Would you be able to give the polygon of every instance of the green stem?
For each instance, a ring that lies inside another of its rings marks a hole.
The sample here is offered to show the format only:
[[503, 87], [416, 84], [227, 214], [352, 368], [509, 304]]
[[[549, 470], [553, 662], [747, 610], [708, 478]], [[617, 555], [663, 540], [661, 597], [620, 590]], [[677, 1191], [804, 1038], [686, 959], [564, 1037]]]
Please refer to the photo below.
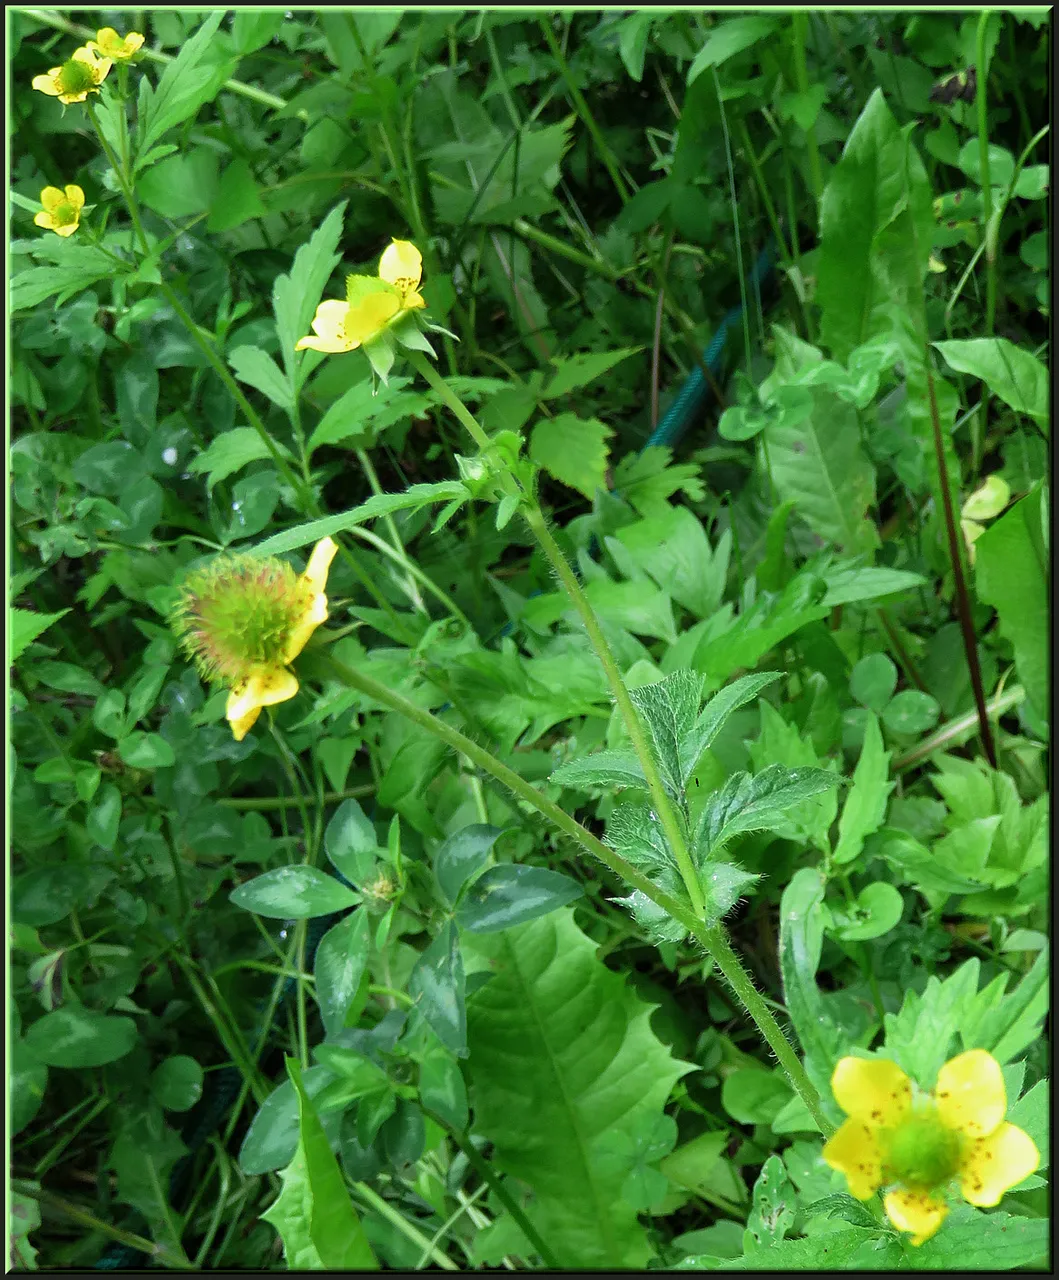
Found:
[[[793, 45], [796, 84], [799, 93], [808, 93], [809, 85], [806, 58], [806, 40], [808, 19], [806, 12], [797, 12], [791, 15], [794, 36]], [[806, 132], [810, 174], [818, 219], [823, 190], [822, 169], [814, 122]]]
[[492, 1168], [479, 1154], [467, 1134], [462, 1134], [444, 1118], [424, 1105], [423, 1112], [448, 1134], [450, 1138], [466, 1157], [469, 1163], [494, 1192], [497, 1198], [507, 1209], [548, 1269], [559, 1270], [560, 1264], [551, 1250], [505, 1185]]
[[[223, 806], [250, 812], [254, 811], [263, 812], [285, 808], [290, 804], [290, 798], [286, 796], [270, 796], [268, 797], [221, 797], [215, 802]], [[339, 791], [324, 792], [323, 804], [337, 804], [346, 799], [357, 798], [374, 794], [375, 788], [371, 783]]]
[[460, 1268], [400, 1212], [365, 1182], [354, 1182], [353, 1188], [363, 1201], [389, 1222], [399, 1231], [423, 1250], [445, 1271], [456, 1271]]
[[[986, 262], [986, 286], [985, 337], [991, 337], [994, 331], [997, 295], [997, 246], [1000, 211], [994, 224], [988, 133], [988, 111], [987, 92], [988, 70], [986, 63], [986, 37], [991, 11], [985, 9], [980, 15], [976, 36], [976, 99], [983, 223], [983, 238]], [[980, 413], [972, 431], [972, 475], [978, 476], [988, 419], [988, 397], [983, 396]]]
[[[980, 724], [977, 709], [946, 723], [930, 736], [895, 759], [893, 765], [894, 771], [901, 771], [917, 764], [935, 751], [957, 745], [962, 736], [974, 730]], [[996, 719], [1025, 700], [1025, 690], [1017, 685], [1001, 693], [996, 694], [987, 705], [986, 710], [989, 717]]]
[[584, 828], [576, 820], [494, 756], [458, 730], [367, 674], [362, 667], [354, 669], [328, 655], [320, 657], [321, 665], [347, 685], [425, 729], [484, 770], [549, 821], [556, 828], [585, 849], [631, 887], [638, 890], [682, 924], [707, 951], [764, 1038], [824, 1135], [829, 1135], [833, 1128], [822, 1112], [819, 1097], [789, 1041], [751, 981], [720, 925], [709, 927], [684, 902], [664, 890]]

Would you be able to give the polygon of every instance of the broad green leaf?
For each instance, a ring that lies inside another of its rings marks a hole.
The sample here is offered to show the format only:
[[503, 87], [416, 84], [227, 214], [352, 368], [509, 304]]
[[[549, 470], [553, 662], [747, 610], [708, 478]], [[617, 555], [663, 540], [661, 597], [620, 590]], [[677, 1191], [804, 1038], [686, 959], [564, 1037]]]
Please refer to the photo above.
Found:
[[151, 1122], [149, 1113], [141, 1111], [126, 1122], [111, 1151], [107, 1166], [117, 1174], [116, 1199], [135, 1208], [147, 1219], [153, 1239], [180, 1258], [183, 1254], [168, 1194], [171, 1177], [178, 1160], [187, 1153], [187, 1148], [177, 1133], [167, 1126]]
[[323, 445], [332, 444], [351, 438], [367, 447], [372, 444], [380, 432], [395, 424], [423, 414], [431, 402], [431, 396], [406, 390], [412, 379], [390, 378], [387, 384], [373, 391], [370, 377], [353, 385], [327, 410], [312, 433], [309, 442], [310, 452]]
[[1031, 416], [1047, 429], [1049, 414], [1049, 378], [1047, 368], [1036, 356], [1004, 338], [975, 338], [977, 339], [940, 341], [933, 344], [953, 369], [980, 379], [987, 384], [989, 390], [1017, 412]]
[[709, 68], [723, 65], [726, 61], [774, 33], [776, 29], [776, 20], [762, 15], [748, 15], [725, 19], [711, 30], [703, 47], [694, 59], [688, 71], [687, 84], [689, 88], [697, 77]]
[[350, 883], [359, 885], [369, 877], [377, 860], [379, 844], [374, 825], [364, 812], [358, 801], [352, 797], [343, 801], [332, 817], [325, 831], [324, 840], [325, 851], [330, 862]]
[[460, 1133], [467, 1129], [469, 1114], [467, 1092], [462, 1070], [455, 1056], [439, 1044], [435, 1044], [423, 1053], [419, 1063], [419, 1092], [422, 1105], [442, 1118]]
[[564, 763], [551, 774], [551, 781], [559, 785], [585, 790], [592, 789], [604, 790], [631, 787], [647, 790], [647, 785], [639, 759], [632, 750], [604, 750]]
[[297, 250], [290, 273], [278, 276], [273, 287], [272, 299], [283, 364], [289, 380], [293, 385], [299, 357], [295, 352], [295, 343], [310, 332], [310, 325], [325, 286], [340, 258], [338, 247], [342, 232], [346, 201], [341, 201], [328, 215], [306, 243]]
[[138, 1035], [136, 1023], [127, 1017], [105, 1015], [97, 1011], [76, 1006], [64, 1006], [39, 1018], [27, 1028], [24, 1037], [25, 1044], [38, 1061], [51, 1067], [82, 1068], [102, 1066], [122, 1058], [134, 1048]]
[[[287, 1078], [274, 1090], [260, 1107], [250, 1126], [239, 1153], [239, 1165], [245, 1175], [252, 1176], [273, 1172], [289, 1165], [295, 1156], [299, 1140], [299, 1106], [293, 1083]], [[323, 1065], [314, 1065], [303, 1073], [303, 1084], [308, 1095], [313, 1099], [336, 1081], [335, 1073]], [[341, 1110], [323, 1112], [322, 1122], [330, 1143], [337, 1141], [342, 1118]]]
[[747, 1220], [747, 1247], [773, 1247], [780, 1244], [793, 1227], [798, 1207], [798, 1197], [779, 1156], [772, 1154], [764, 1164], [753, 1189], [752, 1208]]
[[296, 865], [271, 870], [236, 888], [229, 896], [234, 905], [268, 918], [287, 919], [304, 919], [327, 915], [357, 905], [360, 897], [331, 876], [313, 867]]
[[888, 729], [895, 733], [914, 735], [924, 733], [935, 725], [940, 715], [940, 707], [936, 699], [930, 695], [919, 690], [903, 690], [895, 695], [883, 709], [882, 718]]
[[642, 1268], [652, 1254], [645, 1231], [621, 1192], [636, 1159], [633, 1151], [606, 1154], [614, 1133], [636, 1134], [646, 1121], [660, 1115], [674, 1082], [690, 1068], [672, 1057], [650, 1029], [650, 1009], [596, 957], [596, 946], [575, 925], [570, 911], [561, 911], [516, 929], [474, 939], [474, 951], [487, 960], [495, 976], [475, 994], [468, 1009], [469, 1060], [476, 1131], [494, 1145], [493, 1163], [503, 1173], [527, 1183], [535, 1195], [526, 1211], [563, 1268]]
[[976, 541], [975, 586], [979, 599], [996, 609], [1001, 633], [1013, 644], [1017, 673], [1039, 717], [1048, 718], [1049, 630], [1049, 556], [1046, 489], [1040, 485], [991, 525]]
[[654, 755], [668, 790], [677, 797], [682, 796], [684, 778], [681, 755], [681, 746], [691, 733], [699, 711], [702, 677], [694, 671], [680, 668], [660, 680], [629, 690], [630, 698], [648, 726], [654, 745]]
[[618, 24], [619, 52], [626, 70], [631, 78], [638, 83], [642, 80], [647, 45], [655, 15], [647, 10], [628, 15]]
[[[207, 484], [210, 491], [215, 484], [240, 470], [251, 462], [272, 457], [269, 449], [257, 431], [249, 427], [236, 427], [215, 438], [204, 452], [199, 454], [188, 463], [188, 470], [193, 473], [206, 473], [208, 478]], [[284, 446], [277, 444], [280, 453], [290, 456]]]
[[[18, 1272], [33, 1272], [39, 1270], [37, 1263], [37, 1249], [29, 1242], [29, 1235], [41, 1227], [40, 1203], [32, 1197], [12, 1190], [9, 1200], [9, 1269]], [[40, 1184], [35, 1181], [32, 1186], [39, 1190]]]
[[855, 409], [837, 397], [819, 389], [812, 390], [812, 416], [796, 425], [770, 423], [765, 430], [770, 470], [779, 499], [792, 501], [798, 514], [819, 537], [851, 554], [869, 551], [878, 545], [878, 534], [866, 514], [875, 501], [875, 471], [863, 447]]
[[898, 890], [886, 882], [877, 882], [866, 886], [857, 896], [850, 911], [851, 923], [842, 925], [838, 930], [839, 936], [848, 941], [864, 941], [879, 937], [893, 929], [900, 922], [904, 906], [904, 899]]
[[32, 1121], [40, 1109], [48, 1083], [48, 1067], [38, 1060], [22, 1039], [12, 1038], [9, 1042], [9, 1064], [10, 1135], [14, 1137]]
[[702, 755], [709, 747], [732, 713], [740, 707], [753, 700], [767, 687], [781, 677], [779, 672], [762, 672], [745, 676], [729, 684], [708, 700], [693, 728], [683, 738], [680, 748], [681, 781], [686, 785]]
[[536, 919], [582, 896], [584, 891], [577, 882], [566, 876], [548, 869], [517, 864], [500, 864], [486, 870], [465, 892], [456, 914], [456, 920], [460, 927], [477, 934], [496, 932]]
[[[256, 179], [249, 161], [242, 157], [234, 157], [221, 172], [219, 183], [211, 202], [206, 228], [211, 235], [235, 229], [251, 219], [265, 216], [267, 210], [261, 198]], [[253, 15], [242, 10], [236, 17], [237, 24], [241, 16], [261, 16], [272, 17], [273, 15]]]
[[503, 829], [485, 824], [472, 824], [449, 836], [435, 853], [433, 860], [435, 876], [446, 900], [451, 906], [455, 903], [466, 881], [484, 866], [495, 843], [503, 833]]
[[211, 100], [231, 73], [233, 66], [210, 64], [211, 44], [224, 15], [223, 11], [214, 11], [182, 46], [178, 55], [165, 69], [155, 90], [146, 76], [141, 77], [138, 108], [139, 133], [137, 150], [140, 157], [144, 157], [165, 132], [193, 116], [205, 102]]
[[261, 1217], [274, 1226], [283, 1240], [286, 1261], [290, 1270], [326, 1270], [339, 1271], [378, 1270], [378, 1264], [346, 1187], [344, 1177], [302, 1079], [300, 1066], [296, 1059], [287, 1058], [287, 1071], [298, 1097], [299, 1139], [294, 1159], [281, 1175], [283, 1186], [279, 1197]]
[[779, 954], [785, 1005], [804, 1054], [807, 1072], [822, 1098], [825, 1111], [834, 1120], [840, 1116], [830, 1098], [830, 1081], [835, 1062], [846, 1050], [841, 1033], [828, 1016], [816, 980], [823, 944], [826, 908], [824, 904], [825, 882], [820, 872], [806, 866], [796, 872], [781, 896]]
[[229, 353], [228, 360], [237, 378], [258, 390], [280, 408], [289, 413], [293, 404], [288, 382], [274, 360], [261, 348], [253, 346], [239, 346]]
[[[62, 253], [54, 253], [54, 265], [32, 267], [18, 272], [12, 280], [10, 294], [11, 313], [35, 307], [53, 295], [67, 295], [85, 290], [100, 280], [114, 278], [133, 269], [133, 264], [121, 265], [110, 254], [95, 246], [75, 244], [65, 241], [54, 247]], [[43, 256], [35, 247], [35, 257]]]
[[792, 1096], [791, 1086], [781, 1072], [755, 1067], [739, 1067], [725, 1076], [722, 1084], [721, 1099], [725, 1111], [737, 1122], [750, 1125], [771, 1123]]
[[787, 809], [834, 789], [840, 781], [837, 775], [826, 770], [808, 766], [792, 769], [777, 763], [752, 776], [744, 771], [732, 775], [720, 790], [712, 794], [705, 803], [696, 828], [695, 845], [697, 856], [705, 862], [736, 834], [752, 831], [770, 830], [787, 823]]
[[646, 574], [667, 594], [698, 618], [706, 618], [720, 605], [726, 584], [731, 546], [731, 536], [728, 532], [719, 539], [716, 550], [711, 549], [701, 521], [685, 507], [667, 506], [638, 522], [621, 528], [614, 537], [606, 540], [608, 549], [628, 556], [636, 570]]
[[965, 1048], [984, 1048], [1003, 1064], [1016, 1057], [1039, 1037], [1041, 1025], [1049, 1009], [1049, 960], [1047, 952], [1041, 951], [1031, 969], [1010, 993], [1002, 993], [1007, 977], [1001, 986], [1001, 996], [991, 1008], [986, 1002], [980, 1009], [976, 1004], [966, 1015], [960, 1025], [960, 1035]]
[[940, 1067], [958, 1051], [955, 1043], [956, 1031], [964, 1025], [976, 1003], [980, 966], [978, 958], [971, 958], [942, 982], [935, 974], [930, 976], [922, 993], [906, 990], [900, 1011], [896, 1014], [887, 1013], [885, 1020], [885, 1056], [896, 1061], [908, 1075], [925, 1089], [933, 1089]]
[[[886, 1270], [901, 1266], [902, 1258], [900, 1247], [893, 1238], [882, 1235], [882, 1229], [871, 1231], [861, 1228], [845, 1227], [840, 1230], [821, 1234], [815, 1237], [802, 1237], [751, 1249], [737, 1259], [712, 1259], [707, 1256], [685, 1258], [674, 1268], [683, 1271], [718, 1270], [777, 1271], [783, 1273], [794, 1271], [810, 1272], [853, 1269]], [[878, 1245], [888, 1246], [888, 1252], [884, 1254], [878, 1251]]]
[[173, 765], [176, 759], [174, 750], [171, 744], [159, 734], [135, 731], [118, 741], [118, 753], [122, 760], [133, 768], [146, 769], [166, 768]]
[[970, 1263], [975, 1270], [999, 1272], [1017, 1271], [1036, 1263], [1047, 1268], [1051, 1245], [1051, 1232], [1049, 1219], [1019, 1217], [1000, 1210], [987, 1213], [975, 1212], [962, 1220], [947, 1221], [937, 1234], [914, 1251], [908, 1249], [913, 1270], [952, 1271], [968, 1270]]
[[13, 608], [8, 612], [11, 629], [9, 658], [11, 662], [15, 662], [32, 642], [57, 621], [68, 613], [70, 609], [65, 609], [49, 614], [40, 614], [20, 608]]
[[181, 1112], [189, 1110], [202, 1096], [204, 1073], [199, 1063], [188, 1055], [178, 1054], [163, 1059], [151, 1074], [150, 1085], [152, 1096], [166, 1110]]
[[347, 1013], [356, 998], [367, 963], [370, 947], [370, 918], [365, 909], [359, 908], [329, 929], [318, 945], [314, 962], [315, 994], [327, 1035], [335, 1035], [343, 1029]]
[[236, 12], [232, 27], [232, 39], [235, 50], [240, 57], [252, 53], [268, 44], [277, 35], [285, 20], [285, 16], [282, 11], [257, 11], [240, 9]]
[[155, 212], [168, 219], [185, 219], [204, 212], [210, 207], [218, 188], [218, 157], [215, 150], [201, 146], [172, 155], [146, 169], [137, 180], [137, 191], [142, 203]]
[[453, 921], [448, 919], [437, 936], [416, 962], [408, 982], [408, 990], [418, 1011], [446, 1048], [459, 1057], [467, 1056], [467, 1032], [465, 998], [465, 978], [457, 931]]
[[850, 693], [862, 706], [878, 714], [882, 712], [893, 695], [897, 681], [897, 667], [885, 653], [872, 653], [859, 660], [850, 674]]
[[597, 418], [583, 419], [572, 413], [563, 413], [541, 421], [533, 428], [529, 451], [530, 459], [560, 482], [578, 491], [591, 501], [598, 489], [606, 488], [606, 474], [608, 463], [608, 440], [615, 432]]
[[315, 520], [278, 534], [252, 548], [252, 553], [259, 556], [277, 556], [385, 515], [404, 509], [416, 510], [431, 503], [449, 500], [464, 500], [470, 496], [462, 482], [444, 481], [434, 484], [412, 485], [404, 493], [376, 495], [349, 511]]
[[677, 637], [671, 601], [667, 595], [645, 583], [615, 582], [600, 578], [590, 582], [585, 589], [585, 594], [592, 606], [603, 621], [625, 629], [633, 634], [659, 638], [673, 644]]
[[567, 356], [554, 358], [552, 362], [556, 367], [556, 372], [541, 393], [542, 399], [554, 399], [594, 381], [616, 365], [629, 357], [640, 353], [644, 347], [630, 347], [611, 352], [580, 352]]
[[877, 831], [885, 816], [887, 799], [894, 785], [888, 781], [890, 753], [884, 751], [877, 719], [868, 711], [864, 739], [851, 787], [839, 819], [838, 839], [833, 856], [834, 863], [844, 864], [852, 861], [858, 857], [863, 847], [865, 837]]
[[835, 566], [824, 571], [823, 575], [827, 588], [820, 603], [830, 608], [841, 605], [876, 599], [927, 584], [926, 579], [921, 575], [902, 570], [867, 566]]

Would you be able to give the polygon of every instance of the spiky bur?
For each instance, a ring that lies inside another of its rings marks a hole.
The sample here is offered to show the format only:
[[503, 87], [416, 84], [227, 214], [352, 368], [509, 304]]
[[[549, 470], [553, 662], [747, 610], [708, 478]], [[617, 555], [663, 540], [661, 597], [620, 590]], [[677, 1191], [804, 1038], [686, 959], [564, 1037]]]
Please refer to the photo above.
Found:
[[237, 687], [256, 670], [280, 668], [290, 660], [288, 652], [290, 638], [312, 604], [312, 591], [285, 562], [246, 555], [227, 555], [192, 571], [183, 584], [170, 620], [181, 646], [206, 681]]

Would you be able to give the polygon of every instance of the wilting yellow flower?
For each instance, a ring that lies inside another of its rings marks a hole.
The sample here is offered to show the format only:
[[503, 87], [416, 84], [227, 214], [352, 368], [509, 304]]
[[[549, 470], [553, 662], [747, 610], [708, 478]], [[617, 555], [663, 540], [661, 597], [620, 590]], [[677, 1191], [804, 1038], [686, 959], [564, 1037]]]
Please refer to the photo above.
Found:
[[997, 472], [986, 478], [982, 485], [967, 498], [961, 510], [961, 525], [968, 551], [969, 562], [974, 566], [976, 553], [975, 542], [986, 529], [980, 521], [992, 519], [1002, 512], [1010, 500], [1010, 486]]
[[135, 31], [122, 38], [113, 28], [106, 27], [96, 31], [96, 40], [87, 42], [88, 48], [113, 61], [124, 61], [132, 59], [144, 43], [145, 36]]
[[110, 58], [100, 58], [92, 47], [86, 46], [76, 50], [65, 63], [48, 71], [46, 75], [35, 76], [32, 81], [32, 88], [48, 95], [57, 97], [65, 105], [87, 101], [88, 93], [97, 92], [113, 65]]
[[994, 1207], [1006, 1192], [1038, 1169], [1039, 1153], [1028, 1133], [1004, 1120], [1007, 1104], [1001, 1067], [989, 1053], [978, 1049], [959, 1054], [940, 1069], [934, 1093], [915, 1092], [907, 1075], [892, 1060], [845, 1057], [838, 1062], [832, 1080], [833, 1094], [848, 1118], [823, 1148], [823, 1160], [846, 1176], [851, 1195], [867, 1201], [880, 1187], [889, 1186], [883, 1202], [889, 1219], [898, 1230], [912, 1233], [911, 1245], [920, 1246], [938, 1230], [949, 1210], [943, 1192], [957, 1178], [963, 1198], [977, 1207]]
[[392, 322], [408, 311], [424, 308], [426, 302], [418, 290], [422, 274], [422, 256], [411, 242], [394, 240], [381, 255], [377, 278], [350, 275], [347, 279], [347, 297], [345, 301], [325, 300], [319, 304], [312, 322], [313, 334], [302, 338], [296, 344], [296, 350], [311, 349], [327, 353], [337, 353], [351, 351], [379, 337]]
[[56, 187], [46, 187], [41, 191], [40, 198], [43, 209], [35, 215], [34, 221], [36, 225], [53, 231], [63, 237], [68, 237], [75, 232], [79, 224], [81, 210], [86, 202], [83, 190], [75, 184], [68, 184], [64, 190]]
[[298, 692], [298, 680], [288, 665], [300, 654], [314, 630], [328, 619], [326, 585], [329, 567], [338, 547], [329, 536], [316, 544], [305, 571], [299, 576], [282, 560], [244, 555], [223, 557], [187, 576], [171, 621], [185, 651], [193, 658], [203, 678], [229, 686], [226, 714], [236, 741], [241, 741], [256, 721], [263, 707], [286, 701]]

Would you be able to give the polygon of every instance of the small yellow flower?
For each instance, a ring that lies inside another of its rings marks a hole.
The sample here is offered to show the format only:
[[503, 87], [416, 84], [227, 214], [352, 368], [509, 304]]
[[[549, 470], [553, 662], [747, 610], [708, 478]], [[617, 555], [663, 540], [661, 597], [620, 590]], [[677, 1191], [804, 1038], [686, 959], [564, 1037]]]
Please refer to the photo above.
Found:
[[351, 351], [378, 338], [392, 322], [407, 312], [425, 307], [425, 301], [418, 289], [422, 274], [422, 256], [414, 245], [406, 241], [393, 240], [381, 256], [377, 278], [354, 276], [347, 277], [347, 300], [323, 300], [318, 306], [312, 322], [313, 334], [302, 338], [296, 343], [296, 350], [312, 349], [330, 354]]
[[144, 43], [145, 36], [135, 31], [122, 38], [113, 28], [106, 27], [96, 31], [96, 40], [87, 42], [88, 48], [113, 61], [126, 61], [132, 59]]
[[110, 58], [100, 58], [92, 47], [86, 46], [76, 50], [65, 63], [48, 71], [46, 75], [35, 76], [32, 81], [33, 88], [50, 96], [55, 96], [65, 105], [86, 101], [89, 93], [97, 92], [113, 65]]
[[79, 224], [81, 210], [86, 202], [83, 190], [75, 184], [69, 184], [63, 189], [48, 186], [41, 191], [40, 198], [43, 210], [35, 215], [34, 222], [37, 226], [51, 230], [63, 237], [68, 237], [75, 232]]
[[824, 1161], [845, 1175], [852, 1196], [865, 1201], [884, 1185], [890, 1188], [883, 1198], [887, 1215], [897, 1230], [912, 1233], [911, 1245], [919, 1246], [937, 1232], [949, 1210], [943, 1191], [956, 1178], [963, 1198], [977, 1207], [994, 1207], [1006, 1192], [1037, 1170], [1040, 1153], [1025, 1131], [1004, 1121], [1007, 1104], [1002, 1072], [996, 1060], [984, 1050], [970, 1050], [950, 1060], [940, 1069], [934, 1093], [916, 1093], [902, 1069], [889, 1060], [846, 1057], [838, 1062], [831, 1082], [834, 1096], [848, 1118], [823, 1148]]
[[338, 547], [329, 536], [316, 544], [304, 573], [296, 577], [291, 567], [282, 561], [245, 555], [223, 557], [187, 576], [171, 620], [186, 652], [193, 658], [203, 678], [229, 686], [226, 714], [236, 741], [241, 741], [256, 721], [262, 708], [291, 699], [300, 687], [289, 665], [302, 651], [314, 630], [329, 618], [325, 590], [329, 567]]

